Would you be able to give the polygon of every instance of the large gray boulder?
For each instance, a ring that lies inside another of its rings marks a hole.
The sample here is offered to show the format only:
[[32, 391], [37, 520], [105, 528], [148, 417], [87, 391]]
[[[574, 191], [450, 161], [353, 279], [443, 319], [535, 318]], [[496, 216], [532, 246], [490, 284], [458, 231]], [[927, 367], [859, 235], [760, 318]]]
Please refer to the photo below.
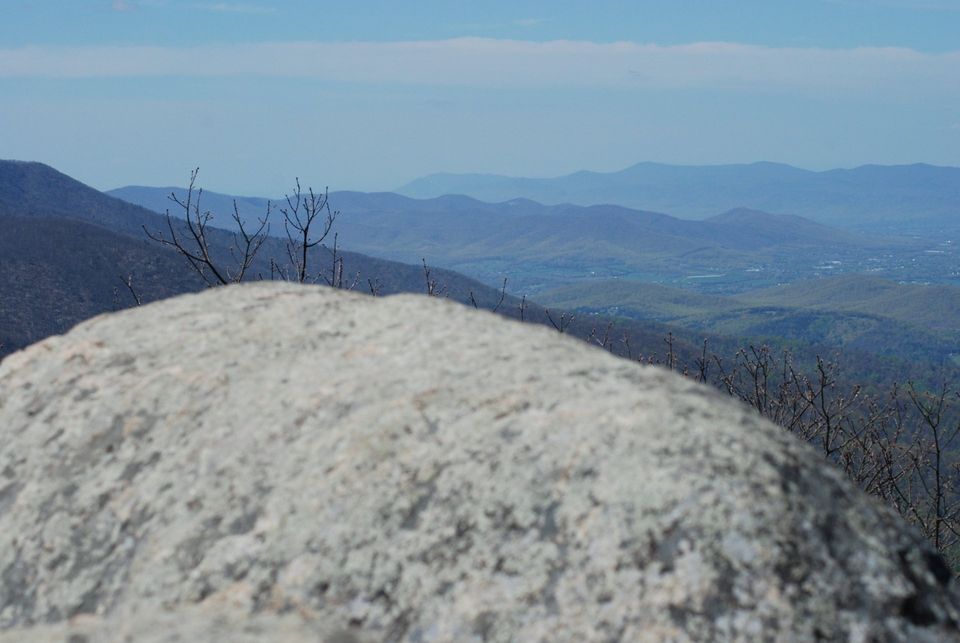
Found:
[[1, 641], [252, 640], [558, 641], [767, 640], [958, 641], [958, 591], [946, 566], [917, 534], [860, 492], [809, 448], [733, 401], [671, 373], [619, 359], [541, 327], [526, 326], [440, 300], [408, 295], [378, 299], [315, 287], [260, 284], [216, 289], [102, 317], [11, 356], [0, 364], [0, 616]]

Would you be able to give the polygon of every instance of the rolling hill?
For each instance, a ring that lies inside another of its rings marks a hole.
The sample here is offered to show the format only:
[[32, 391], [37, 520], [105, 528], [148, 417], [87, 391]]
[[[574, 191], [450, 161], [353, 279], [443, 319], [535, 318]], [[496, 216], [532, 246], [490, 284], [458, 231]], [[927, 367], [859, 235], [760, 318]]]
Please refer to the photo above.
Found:
[[726, 313], [744, 307], [732, 298], [700, 293], [693, 290], [670, 287], [659, 284], [624, 280], [610, 280], [598, 282], [586, 282], [568, 285], [546, 291], [540, 294], [540, 299], [548, 305], [574, 310], [579, 309], [605, 310], [612, 314], [620, 314], [664, 321], [669, 321], [712, 314]]
[[842, 311], [884, 316], [902, 322], [960, 338], [960, 288], [941, 285], [903, 284], [870, 275], [839, 275], [818, 280], [798, 282], [741, 294], [736, 298], [757, 305], [769, 305], [818, 310]]
[[743, 338], [782, 338], [788, 341], [826, 344], [905, 359], [922, 357], [932, 363], [954, 364], [960, 356], [960, 287], [899, 284], [867, 275], [845, 275], [789, 284], [775, 288], [748, 292], [732, 297], [720, 297], [654, 284], [618, 280], [570, 285], [541, 293], [540, 298], [545, 304], [583, 312], [653, 320], [696, 330]]
[[[740, 208], [700, 221], [684, 220], [664, 214], [608, 205], [583, 206], [565, 205], [546, 206], [523, 198], [490, 204], [460, 195], [421, 200], [388, 193], [336, 192], [329, 195], [332, 205], [343, 212], [337, 227], [341, 244], [358, 251], [406, 262], [430, 261], [495, 285], [503, 273], [511, 276], [514, 284], [530, 292], [592, 274], [599, 278], [623, 275], [654, 275], [670, 280], [706, 273], [737, 273], [728, 279], [734, 289], [754, 288], [785, 280], [794, 271], [812, 269], [817, 263], [843, 257], [867, 257], [888, 248], [914, 247], [916, 243], [877, 239], [833, 228], [797, 216], [777, 215]], [[129, 187], [113, 190], [111, 194], [161, 212], [168, 207], [170, 188]], [[245, 197], [236, 199], [238, 211], [247, 221], [264, 216], [268, 199]], [[223, 222], [232, 210], [235, 197], [205, 192], [204, 202]], [[272, 232], [282, 234], [279, 225]]]

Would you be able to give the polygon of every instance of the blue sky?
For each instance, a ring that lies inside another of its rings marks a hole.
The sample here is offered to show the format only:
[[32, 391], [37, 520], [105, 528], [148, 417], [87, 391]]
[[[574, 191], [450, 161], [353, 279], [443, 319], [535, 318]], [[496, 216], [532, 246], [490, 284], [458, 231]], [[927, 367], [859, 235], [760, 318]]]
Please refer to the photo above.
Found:
[[356, 2], [152, 0], [0, 0], [0, 157], [41, 160], [101, 189], [127, 184], [178, 185], [196, 164], [207, 188], [235, 193], [277, 195], [288, 189], [294, 177], [336, 189], [390, 189], [425, 173], [444, 171], [550, 176], [582, 169], [613, 170], [644, 160], [695, 164], [773, 160], [815, 169], [871, 163], [930, 163], [960, 166], [960, 0], [705, 0], [576, 2], [494, 1]]

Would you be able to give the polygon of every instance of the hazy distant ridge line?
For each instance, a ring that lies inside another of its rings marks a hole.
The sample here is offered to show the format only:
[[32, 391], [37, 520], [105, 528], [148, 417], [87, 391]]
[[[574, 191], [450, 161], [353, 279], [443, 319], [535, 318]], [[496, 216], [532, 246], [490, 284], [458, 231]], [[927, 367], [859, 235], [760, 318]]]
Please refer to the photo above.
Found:
[[548, 205], [566, 202], [579, 205], [610, 203], [638, 209], [666, 212], [678, 217], [700, 219], [731, 209], [742, 207], [776, 213], [800, 215], [825, 224], [861, 229], [909, 220], [917, 224], [933, 226], [958, 226], [960, 215], [960, 168], [919, 163], [910, 165], [864, 165], [850, 169], [807, 170], [784, 164], [768, 162], [722, 165], [677, 165], [643, 162], [615, 172], [581, 171], [553, 178], [531, 178], [484, 174], [432, 174], [415, 180], [397, 189], [397, 193], [418, 198], [429, 198], [447, 194], [462, 194], [486, 201], [506, 201], [513, 198], [528, 198]]

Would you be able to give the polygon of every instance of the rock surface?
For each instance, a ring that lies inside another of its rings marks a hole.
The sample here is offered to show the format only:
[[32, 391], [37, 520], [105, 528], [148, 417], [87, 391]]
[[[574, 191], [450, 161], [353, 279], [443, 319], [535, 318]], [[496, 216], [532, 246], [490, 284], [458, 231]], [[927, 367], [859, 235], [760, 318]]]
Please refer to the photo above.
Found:
[[958, 590], [945, 566], [920, 537], [862, 494], [811, 450], [731, 400], [665, 371], [629, 363], [543, 328], [525, 326], [440, 300], [408, 295], [379, 299], [313, 287], [259, 284], [211, 290], [92, 320], [0, 362], [0, 613], [0, 640], [259, 640], [268, 631], [272, 640], [542, 641], [671, 640], [958, 640]]

